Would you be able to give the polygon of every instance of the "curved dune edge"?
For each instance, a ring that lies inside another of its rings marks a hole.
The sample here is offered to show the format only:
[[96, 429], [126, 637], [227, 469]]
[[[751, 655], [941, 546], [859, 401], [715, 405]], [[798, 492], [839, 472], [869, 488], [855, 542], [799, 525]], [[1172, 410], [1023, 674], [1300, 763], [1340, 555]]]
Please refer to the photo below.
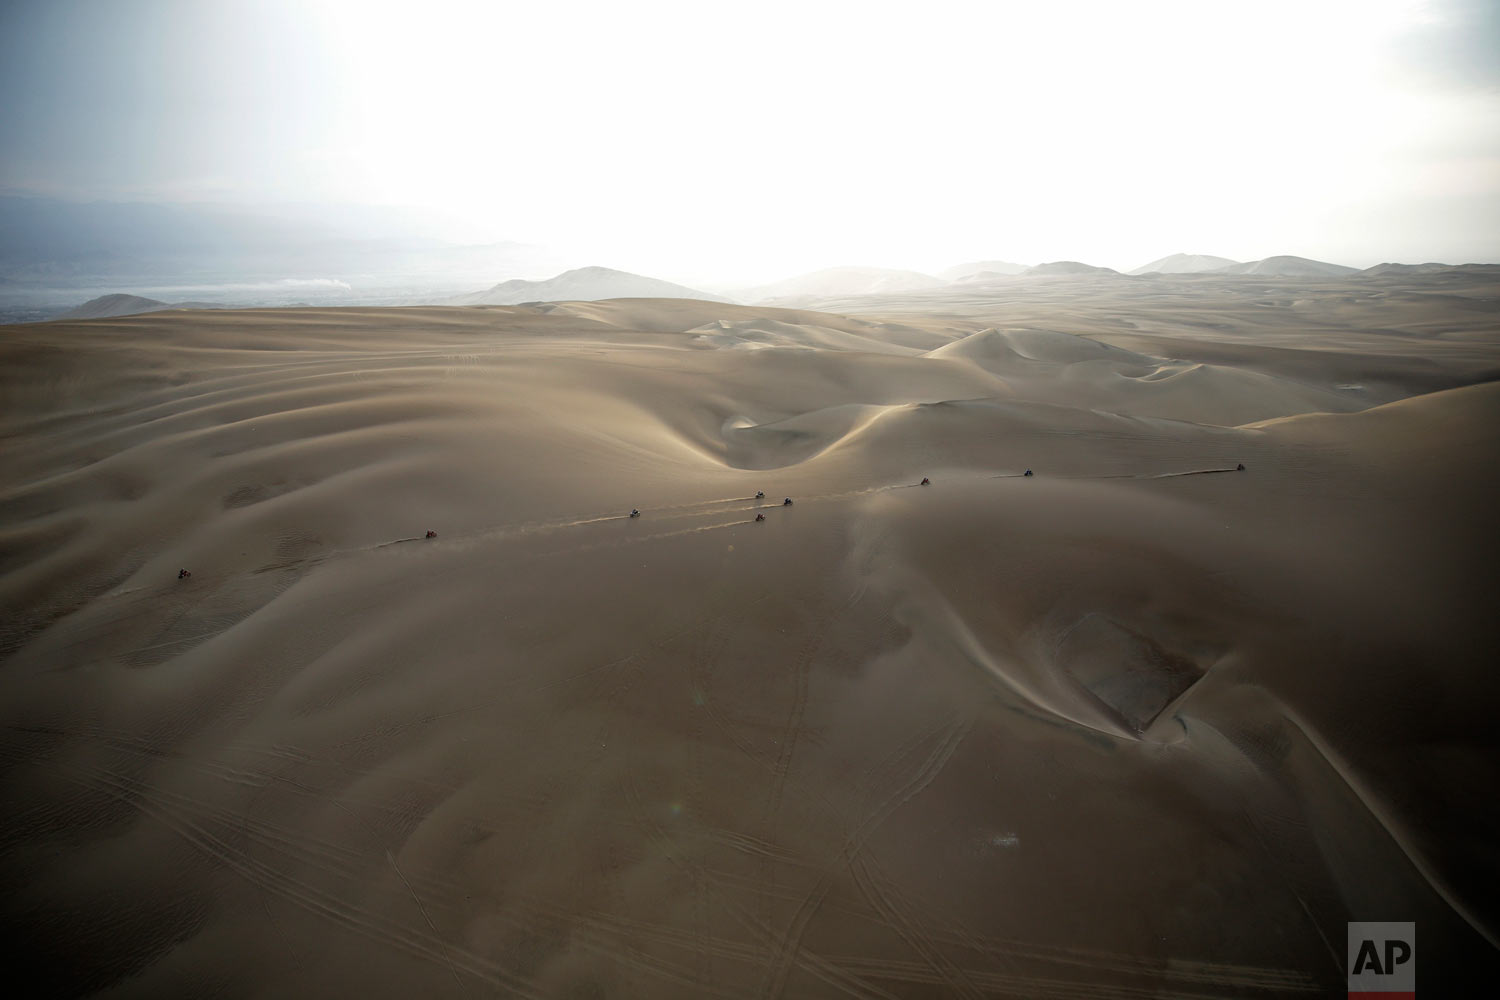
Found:
[[1500, 406], [1500, 382], [1485, 382], [1394, 401], [1354, 414], [1329, 414], [1321, 413], [1295, 414], [1241, 425], [1242, 429], [1259, 431], [1278, 430], [1294, 433], [1317, 430], [1321, 425], [1331, 427], [1342, 421], [1371, 422], [1402, 416], [1415, 421], [1449, 423], [1454, 430], [1472, 426], [1472, 418]]

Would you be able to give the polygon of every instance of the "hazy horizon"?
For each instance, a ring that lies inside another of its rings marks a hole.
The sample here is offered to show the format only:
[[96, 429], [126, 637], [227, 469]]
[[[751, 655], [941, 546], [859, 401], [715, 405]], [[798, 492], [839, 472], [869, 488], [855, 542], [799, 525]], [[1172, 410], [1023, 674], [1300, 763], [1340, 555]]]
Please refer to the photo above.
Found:
[[1080, 261], [1124, 271], [1177, 251], [1250, 260], [1285, 253], [1362, 267], [1383, 261], [1500, 261], [1500, 76], [1495, 5], [1474, 2], [1262, 3], [1255, 12], [1188, 3], [1028, 5], [929, 4], [906, 15], [842, 5], [770, 5], [736, 16], [676, 3], [620, 8], [569, 3], [536, 10], [439, 2], [417, 19], [388, 4], [15, 3], [3, 8], [3, 196], [206, 210], [284, 221], [340, 239], [431, 240], [458, 246], [515, 243], [545, 248], [560, 265], [598, 264], [712, 288], [761, 283], [828, 266], [865, 265], [931, 272], [969, 260]]

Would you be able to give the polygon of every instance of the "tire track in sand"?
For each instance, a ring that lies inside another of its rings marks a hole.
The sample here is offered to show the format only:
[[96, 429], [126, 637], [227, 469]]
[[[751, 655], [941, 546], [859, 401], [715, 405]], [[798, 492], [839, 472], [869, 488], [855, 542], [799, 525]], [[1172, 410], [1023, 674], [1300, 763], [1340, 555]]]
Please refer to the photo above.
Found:
[[[812, 660], [816, 657], [830, 626], [830, 617], [826, 612], [818, 616], [818, 627], [804, 643], [793, 660], [791, 670], [793, 691], [791, 703], [778, 742], [778, 752], [772, 767], [771, 779], [760, 811], [759, 824], [760, 838], [767, 843], [776, 843], [776, 825], [780, 814], [783, 795], [807, 705]], [[758, 864], [758, 886], [756, 892], [760, 918], [769, 925], [772, 919], [771, 903], [775, 879], [775, 858], [763, 853]]]
[[[774, 944], [777, 939], [776, 932], [734, 901], [731, 895], [705, 870], [694, 866], [691, 860], [683, 856], [672, 837], [653, 820], [641, 799], [633, 768], [627, 759], [621, 775], [620, 789], [626, 805], [668, 862], [684, 870], [685, 874], [702, 879], [704, 885], [712, 890], [727, 912], [759, 942], [761, 947]], [[827, 984], [850, 996], [883, 1000], [898, 1000], [895, 996], [859, 977], [851, 975], [844, 969], [820, 956], [800, 949], [795, 956], [796, 963]]]
[[852, 860], [851, 871], [856, 885], [865, 901], [885, 918], [887, 922], [938, 977], [944, 987], [954, 995], [976, 1000], [983, 995], [966, 973], [951, 961], [931, 937], [923, 931], [921, 919], [913, 919], [897, 885], [871, 862], [869, 852], [864, 852]]
[[105, 771], [85, 769], [70, 765], [53, 765], [66, 779], [104, 792], [168, 828], [210, 860], [236, 873], [256, 888], [285, 899], [348, 930], [432, 964], [439, 965], [456, 975], [458, 970], [489, 985], [532, 1000], [542, 1000], [542, 996], [531, 983], [487, 959], [417, 928], [406, 927], [256, 860], [179, 811], [154, 800], [151, 790]]
[[[851, 864], [868, 838], [887, 818], [931, 784], [954, 754], [972, 726], [972, 721], [951, 721], [941, 728], [941, 740], [912, 775], [903, 781], [870, 810], [849, 833], [837, 854], [824, 869], [824, 873], [796, 910], [786, 930], [778, 941], [759, 994], [766, 998], [782, 996], [794, 957], [801, 951], [801, 940], [807, 926], [831, 888], [837, 875]], [[899, 752], [886, 758], [886, 768], [894, 768], [907, 754]]]

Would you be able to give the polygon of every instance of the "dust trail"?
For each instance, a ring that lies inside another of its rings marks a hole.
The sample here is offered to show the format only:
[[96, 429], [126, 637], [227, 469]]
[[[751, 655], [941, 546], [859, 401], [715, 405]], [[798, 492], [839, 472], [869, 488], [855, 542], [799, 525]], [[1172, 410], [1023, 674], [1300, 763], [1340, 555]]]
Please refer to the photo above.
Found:
[[[589, 525], [634, 520], [628, 513], [612, 514], [593, 513], [567, 518], [494, 525], [461, 534], [435, 538], [408, 536], [381, 542], [336, 548], [267, 568], [309, 569], [331, 559], [379, 551], [414, 542], [428, 542], [433, 548], [448, 549], [455, 543], [500, 542], [539, 537]], [[784, 505], [759, 497], [724, 497], [651, 508], [642, 514], [648, 521], [658, 514], [669, 514], [667, 520], [710, 516], [730, 512], [774, 514]], [[174, 593], [169, 584], [141, 585], [101, 596], [95, 601], [109, 604], [114, 613], [106, 620], [87, 624], [85, 635], [68, 644], [70, 649], [96, 634], [135, 615], [141, 605]], [[1116, 479], [1152, 480], [1243, 471], [1238, 468], [1225, 467], [1150, 473], [1099, 474], [1047, 477], [1072, 481]], [[601, 547], [642, 542], [728, 527], [745, 522], [736, 521], [702, 527], [652, 533], [558, 549], [548, 554], [588, 551]], [[918, 486], [914, 483], [872, 485], [841, 491], [802, 495], [801, 502], [834, 502], [850, 500]], [[206, 571], [193, 578], [189, 585], [201, 603], [205, 586], [220, 585], [245, 573], [214, 573]], [[127, 655], [191, 641], [185, 637], [132, 650]], [[988, 479], [1027, 478], [1025, 472], [992, 474]], [[195, 638], [207, 639], [221, 633], [209, 632]], [[733, 509], [732, 504], [749, 505]], [[103, 662], [97, 658], [87, 663]]]
[[1159, 479], [1195, 475], [1226, 473], [1231, 473], [1244, 470], [1240, 467], [1234, 468], [1215, 468], [1175, 472], [1162, 473], [1154, 475], [1144, 475], [1137, 478]]
[[428, 540], [421, 536], [410, 536], [382, 543], [372, 546], [372, 548], [378, 549], [408, 542]]
[[[629, 514], [593, 514], [574, 518], [497, 525], [454, 537], [448, 540], [476, 540], [488, 537], [497, 539], [536, 536], [564, 529], [611, 522], [633, 520]], [[654, 507], [642, 512], [646, 518], [665, 512], [673, 512], [676, 517], [706, 516], [725, 511], [725, 505], [737, 503], [752, 504], [739, 510], [771, 514], [782, 508], [782, 504], [755, 497], [733, 497]], [[1046, 477], [1071, 481], [1116, 479], [1153, 480], [1244, 471], [1234, 466], [1149, 473], [1103, 473]], [[875, 485], [839, 491], [801, 495], [800, 502], [844, 501], [899, 490], [918, 488], [918, 483], [876, 484]], [[329, 555], [341, 555], [382, 548], [423, 538], [413, 536], [368, 546], [360, 546], [332, 551]], [[987, 477], [993, 479], [1018, 478], [1042, 478], [1021, 473], [1001, 473]]]
[[[1238, 467], [1232, 467], [1197, 469], [1151, 473], [1103, 473], [1072, 475], [1054, 475], [1045, 478], [1070, 481], [1115, 479], [1142, 480], [1162, 479], [1198, 475], [1239, 472], [1245, 469]], [[1029, 472], [1021, 473], [1010, 472], [993, 475], [987, 478], [994, 479], [1017, 478], [1043, 478]]]

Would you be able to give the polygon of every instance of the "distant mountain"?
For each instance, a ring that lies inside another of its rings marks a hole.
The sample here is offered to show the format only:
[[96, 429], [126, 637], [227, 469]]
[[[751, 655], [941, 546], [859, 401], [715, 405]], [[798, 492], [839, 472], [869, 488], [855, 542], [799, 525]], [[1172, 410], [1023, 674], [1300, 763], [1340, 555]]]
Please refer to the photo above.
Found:
[[1357, 273], [1358, 269], [1351, 267], [1287, 255], [1280, 255], [1246, 263], [1236, 264], [1219, 269], [1212, 273], [1292, 277], [1334, 277]]
[[1019, 275], [1027, 269], [1026, 265], [994, 260], [973, 262], [956, 265], [938, 273], [937, 277], [950, 281], [959, 281], [980, 275], [999, 276], [1008, 276]]
[[1481, 264], [1477, 263], [1449, 264], [1430, 262], [1419, 264], [1405, 264], [1388, 262], [1372, 266], [1359, 272], [1360, 277], [1379, 277], [1441, 275], [1445, 277], [1460, 278], [1464, 276], [1480, 276], [1487, 277], [1500, 274], [1500, 264]]
[[146, 297], [123, 293], [114, 293], [99, 296], [63, 313], [51, 315], [49, 319], [96, 319], [128, 316], [164, 310], [189, 309], [215, 309], [234, 308], [223, 303], [195, 301], [174, 302], [170, 303]]
[[1094, 266], [1074, 261], [1059, 261], [1040, 264], [1026, 269], [1022, 273], [1027, 276], [1080, 275], [1089, 275], [1120, 274], [1111, 268]]
[[1426, 274], [1448, 269], [1450, 265], [1432, 262], [1420, 264], [1409, 264], [1386, 262], [1365, 269], [1359, 273], [1363, 275], [1374, 276], [1393, 274]]
[[1127, 272], [1130, 276], [1151, 273], [1175, 274], [1184, 273], [1198, 273], [1218, 270], [1239, 264], [1239, 262], [1231, 259], [1211, 255], [1189, 254], [1178, 253], [1157, 260]]
[[1006, 280], [1019, 276], [1015, 274], [990, 271], [980, 271], [971, 273], [950, 282], [951, 286], [964, 286], [989, 282]]
[[934, 276], [913, 271], [868, 267], [834, 267], [787, 279], [767, 285], [745, 290], [739, 296], [746, 302], [757, 303], [794, 298], [802, 299], [835, 298], [914, 291], [943, 287], [947, 282]]
[[99, 296], [55, 317], [57, 319], [91, 319], [127, 316], [172, 308], [168, 303], [149, 298], [120, 293]]
[[617, 298], [680, 298], [724, 302], [730, 300], [701, 291], [657, 279], [598, 266], [592, 266], [567, 271], [552, 278], [540, 281], [516, 279], [500, 283], [484, 291], [459, 296], [448, 301], [455, 305], [509, 305], [533, 301], [588, 301]]

